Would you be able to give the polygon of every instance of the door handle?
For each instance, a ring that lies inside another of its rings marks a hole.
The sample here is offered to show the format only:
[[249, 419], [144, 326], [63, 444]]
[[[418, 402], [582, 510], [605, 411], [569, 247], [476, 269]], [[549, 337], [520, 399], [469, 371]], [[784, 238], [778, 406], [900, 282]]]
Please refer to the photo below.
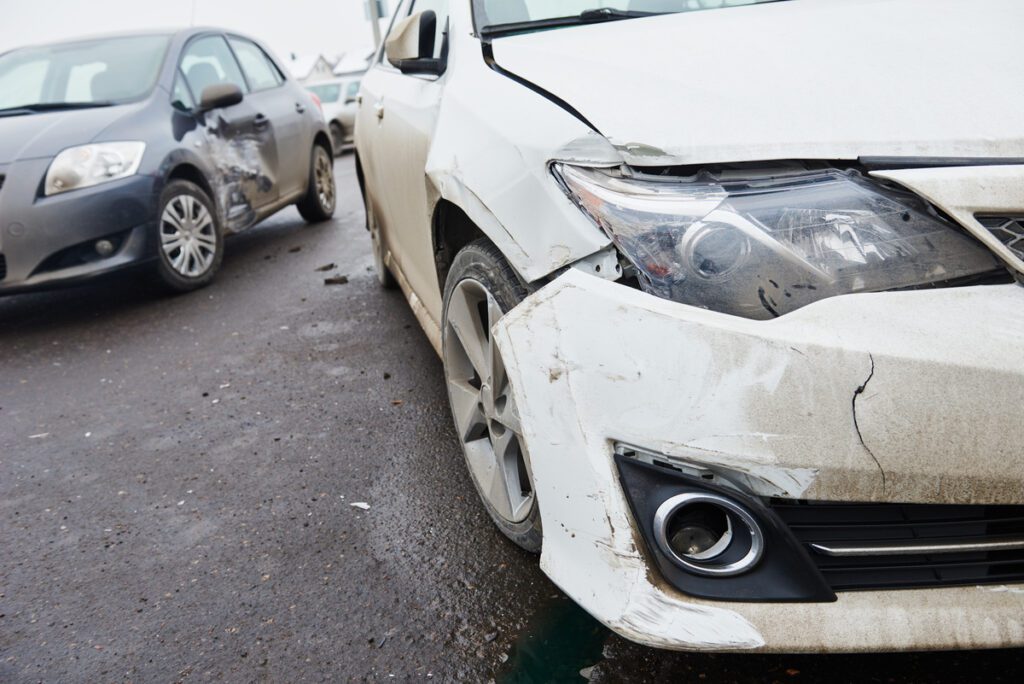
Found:
[[255, 129], [260, 130], [264, 129], [268, 127], [270, 122], [269, 118], [262, 114], [257, 114], [254, 118], [253, 123]]
[[378, 120], [382, 120], [384, 116], [384, 105], [382, 101], [378, 101], [378, 102], [374, 104], [374, 109], [376, 116]]
[[302, 103], [298, 102], [295, 103], [295, 108], [297, 112], [301, 114], [305, 112], [306, 108]]

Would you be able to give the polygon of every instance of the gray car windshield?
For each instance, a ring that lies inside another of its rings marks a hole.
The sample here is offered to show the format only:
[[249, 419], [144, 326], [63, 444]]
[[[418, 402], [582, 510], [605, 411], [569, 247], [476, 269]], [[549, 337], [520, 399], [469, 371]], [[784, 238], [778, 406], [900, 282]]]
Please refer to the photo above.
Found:
[[732, 7], [780, 1], [776, 0], [474, 0], [475, 19], [478, 30], [483, 34], [501, 34], [623, 19], [653, 15]]
[[0, 110], [25, 109], [29, 111], [50, 111], [67, 108], [115, 104], [140, 99], [149, 93], [155, 85], [169, 42], [169, 36], [148, 35], [103, 39], [18, 49], [0, 55]]

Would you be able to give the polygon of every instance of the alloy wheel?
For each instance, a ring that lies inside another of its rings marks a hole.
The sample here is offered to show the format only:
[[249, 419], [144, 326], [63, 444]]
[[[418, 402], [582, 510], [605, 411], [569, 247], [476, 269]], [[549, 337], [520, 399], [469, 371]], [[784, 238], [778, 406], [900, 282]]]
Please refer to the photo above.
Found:
[[492, 327], [504, 314], [490, 292], [479, 281], [467, 279], [457, 284], [451, 294], [447, 308], [445, 339], [445, 369], [448, 390], [459, 438], [463, 446], [470, 472], [482, 496], [501, 518], [511, 523], [521, 522], [529, 516], [534, 499], [523, 441], [521, 423], [501, 357], [491, 335]]
[[207, 272], [214, 262], [218, 248], [216, 230], [212, 216], [204, 204], [191, 195], [183, 194], [174, 197], [167, 203], [161, 216], [160, 227], [161, 248], [170, 266], [180, 275], [190, 278], [197, 278]]
[[335, 184], [333, 174], [333, 163], [327, 151], [317, 145], [316, 159], [314, 171], [317, 196], [323, 210], [329, 212], [334, 209], [335, 197]]

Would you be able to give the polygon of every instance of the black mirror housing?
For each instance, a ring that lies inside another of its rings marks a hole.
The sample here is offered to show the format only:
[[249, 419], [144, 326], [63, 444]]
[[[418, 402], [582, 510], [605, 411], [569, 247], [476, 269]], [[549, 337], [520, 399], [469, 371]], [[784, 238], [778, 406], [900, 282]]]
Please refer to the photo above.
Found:
[[405, 74], [423, 74], [440, 75], [445, 69], [445, 60], [434, 58], [437, 34], [437, 14], [432, 10], [426, 10], [408, 17], [395, 26], [386, 43], [385, 52], [389, 62]]
[[243, 101], [244, 95], [242, 91], [237, 85], [230, 83], [222, 83], [208, 86], [202, 90], [199, 107], [200, 111], [208, 111], [214, 109], [232, 106]]

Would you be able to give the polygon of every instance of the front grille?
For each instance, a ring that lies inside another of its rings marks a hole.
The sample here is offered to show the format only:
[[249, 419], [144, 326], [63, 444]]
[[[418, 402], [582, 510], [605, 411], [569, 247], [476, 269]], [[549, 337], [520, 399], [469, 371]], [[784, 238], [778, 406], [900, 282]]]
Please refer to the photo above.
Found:
[[[833, 591], [948, 586], [1024, 582], [1024, 506], [980, 505], [856, 504], [774, 500], [771, 506], [806, 549]], [[975, 550], [961, 550], [964, 544], [974, 544]]]
[[1000, 217], [976, 216], [977, 220], [991, 233], [1002, 242], [1020, 259], [1024, 259], [1024, 217]]

